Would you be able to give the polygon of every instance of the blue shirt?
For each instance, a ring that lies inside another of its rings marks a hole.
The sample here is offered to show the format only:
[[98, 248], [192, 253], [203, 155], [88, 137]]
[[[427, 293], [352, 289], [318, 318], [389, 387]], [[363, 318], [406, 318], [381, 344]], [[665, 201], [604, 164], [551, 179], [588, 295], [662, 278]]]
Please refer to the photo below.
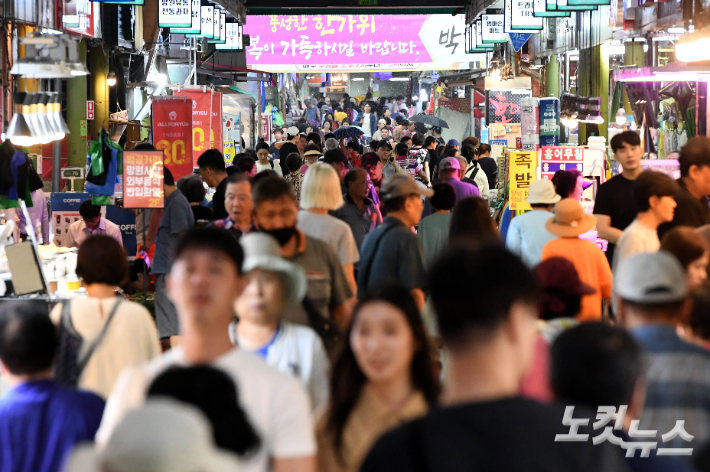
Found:
[[506, 237], [506, 246], [509, 251], [521, 257], [522, 261], [530, 268], [532, 268], [541, 262], [541, 253], [546, 243], [557, 237], [547, 231], [545, 225], [548, 219], [554, 216], [551, 212], [543, 210], [533, 210], [521, 215], [514, 217], [510, 223]]
[[104, 402], [100, 397], [90, 392], [72, 390], [57, 386], [51, 379], [20, 384], [6, 393], [0, 400], [0, 471], [5, 472], [51, 472], [60, 471], [69, 452], [79, 443], [92, 441], [98, 428], [103, 414]]
[[155, 242], [156, 246], [151, 268], [152, 274], [167, 274], [170, 269], [173, 247], [176, 244], [180, 234], [185, 232], [194, 227], [194, 217], [189, 203], [186, 198], [178, 189], [165, 198], [164, 207], [164, 211], [159, 225]]
[[[659, 439], [659, 447], [694, 448], [696, 452], [710, 437], [710, 352], [682, 340], [676, 333], [675, 326], [650, 323], [633, 329], [631, 333], [645, 349], [647, 355], [645, 376], [646, 386], [646, 398], [639, 429], [657, 430]], [[685, 420], [685, 430], [695, 437], [689, 444], [679, 436], [667, 443], [660, 444], [660, 436], [672, 430], [678, 420]]]

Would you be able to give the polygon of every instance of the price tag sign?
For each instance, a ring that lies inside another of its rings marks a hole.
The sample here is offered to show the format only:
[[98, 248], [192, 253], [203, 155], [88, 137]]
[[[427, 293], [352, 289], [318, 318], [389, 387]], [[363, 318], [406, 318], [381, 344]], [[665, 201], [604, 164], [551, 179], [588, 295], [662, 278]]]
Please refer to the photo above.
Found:
[[163, 151], [125, 151], [123, 154], [124, 164], [123, 168], [124, 202], [124, 208], [164, 208], [163, 171]]

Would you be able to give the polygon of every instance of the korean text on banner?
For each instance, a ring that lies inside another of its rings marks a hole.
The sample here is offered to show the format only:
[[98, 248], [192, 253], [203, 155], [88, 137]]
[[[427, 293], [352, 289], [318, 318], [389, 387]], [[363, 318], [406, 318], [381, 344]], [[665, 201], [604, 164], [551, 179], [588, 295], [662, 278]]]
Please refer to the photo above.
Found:
[[213, 92], [210, 90], [202, 91], [202, 89], [196, 90], [189, 90], [181, 91], [179, 95], [186, 94], [188, 101], [192, 100], [192, 156], [193, 166], [197, 168], [197, 160], [203, 152], [211, 148], [214, 137], [212, 130], [212, 116]]
[[153, 100], [152, 106], [153, 126], [153, 141], [156, 148], [164, 152], [164, 164], [171, 172], [176, 181], [181, 177], [192, 174], [193, 170], [192, 151], [193, 134], [192, 129], [192, 104], [191, 100], [175, 99], [165, 99], [163, 100]]
[[548, 146], [541, 149], [540, 154], [541, 180], [551, 180], [555, 173], [560, 170], [574, 170], [583, 171], [583, 148], [571, 146]]
[[530, 184], [536, 179], [536, 170], [537, 152], [516, 152], [510, 152], [508, 161], [509, 163], [509, 170], [510, 196], [509, 201], [511, 210], [531, 210], [530, 205], [525, 201], [528, 196]]
[[163, 208], [164, 204], [163, 173], [163, 151], [125, 151], [124, 156], [124, 208]]
[[222, 92], [214, 92], [212, 97], [211, 118], [211, 148], [216, 149], [220, 149], [222, 141]]

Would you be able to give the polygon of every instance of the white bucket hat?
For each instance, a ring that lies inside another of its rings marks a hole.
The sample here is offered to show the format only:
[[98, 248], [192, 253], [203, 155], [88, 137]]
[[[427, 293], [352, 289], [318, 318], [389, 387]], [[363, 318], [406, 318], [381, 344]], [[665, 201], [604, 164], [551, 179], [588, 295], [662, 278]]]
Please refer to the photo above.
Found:
[[99, 452], [91, 445], [79, 446], [72, 454], [64, 470], [68, 472], [99, 472], [107, 470], [114, 472], [193, 472], [197, 470], [207, 472], [241, 472], [237, 456], [231, 453], [217, 449], [214, 443], [211, 425], [200, 411], [189, 405], [166, 399], [155, 399], [148, 401], [141, 407], [128, 413], [115, 430], [105, 448]]
[[242, 267], [243, 274], [257, 268], [278, 273], [282, 276], [284, 287], [283, 297], [285, 305], [294, 304], [300, 304], [306, 294], [307, 288], [307, 280], [304, 270], [299, 266], [285, 259], [281, 255], [280, 248], [276, 239], [267, 234], [255, 232], [244, 235], [239, 239], [246, 257]]
[[561, 196], [556, 193], [553, 183], [548, 180], [537, 180], [530, 183], [529, 194], [525, 201], [529, 204], [533, 204], [548, 205], [555, 204], [561, 200]]

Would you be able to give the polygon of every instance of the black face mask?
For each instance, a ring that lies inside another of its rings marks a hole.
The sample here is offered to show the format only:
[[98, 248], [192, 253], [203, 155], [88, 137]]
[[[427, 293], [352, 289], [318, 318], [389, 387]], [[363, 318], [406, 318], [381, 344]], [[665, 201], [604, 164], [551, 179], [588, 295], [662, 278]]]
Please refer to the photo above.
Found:
[[296, 227], [286, 227], [288, 228], [283, 228], [272, 230], [262, 230], [262, 232], [270, 235], [276, 239], [280, 246], [284, 246], [292, 237], [296, 232]]

